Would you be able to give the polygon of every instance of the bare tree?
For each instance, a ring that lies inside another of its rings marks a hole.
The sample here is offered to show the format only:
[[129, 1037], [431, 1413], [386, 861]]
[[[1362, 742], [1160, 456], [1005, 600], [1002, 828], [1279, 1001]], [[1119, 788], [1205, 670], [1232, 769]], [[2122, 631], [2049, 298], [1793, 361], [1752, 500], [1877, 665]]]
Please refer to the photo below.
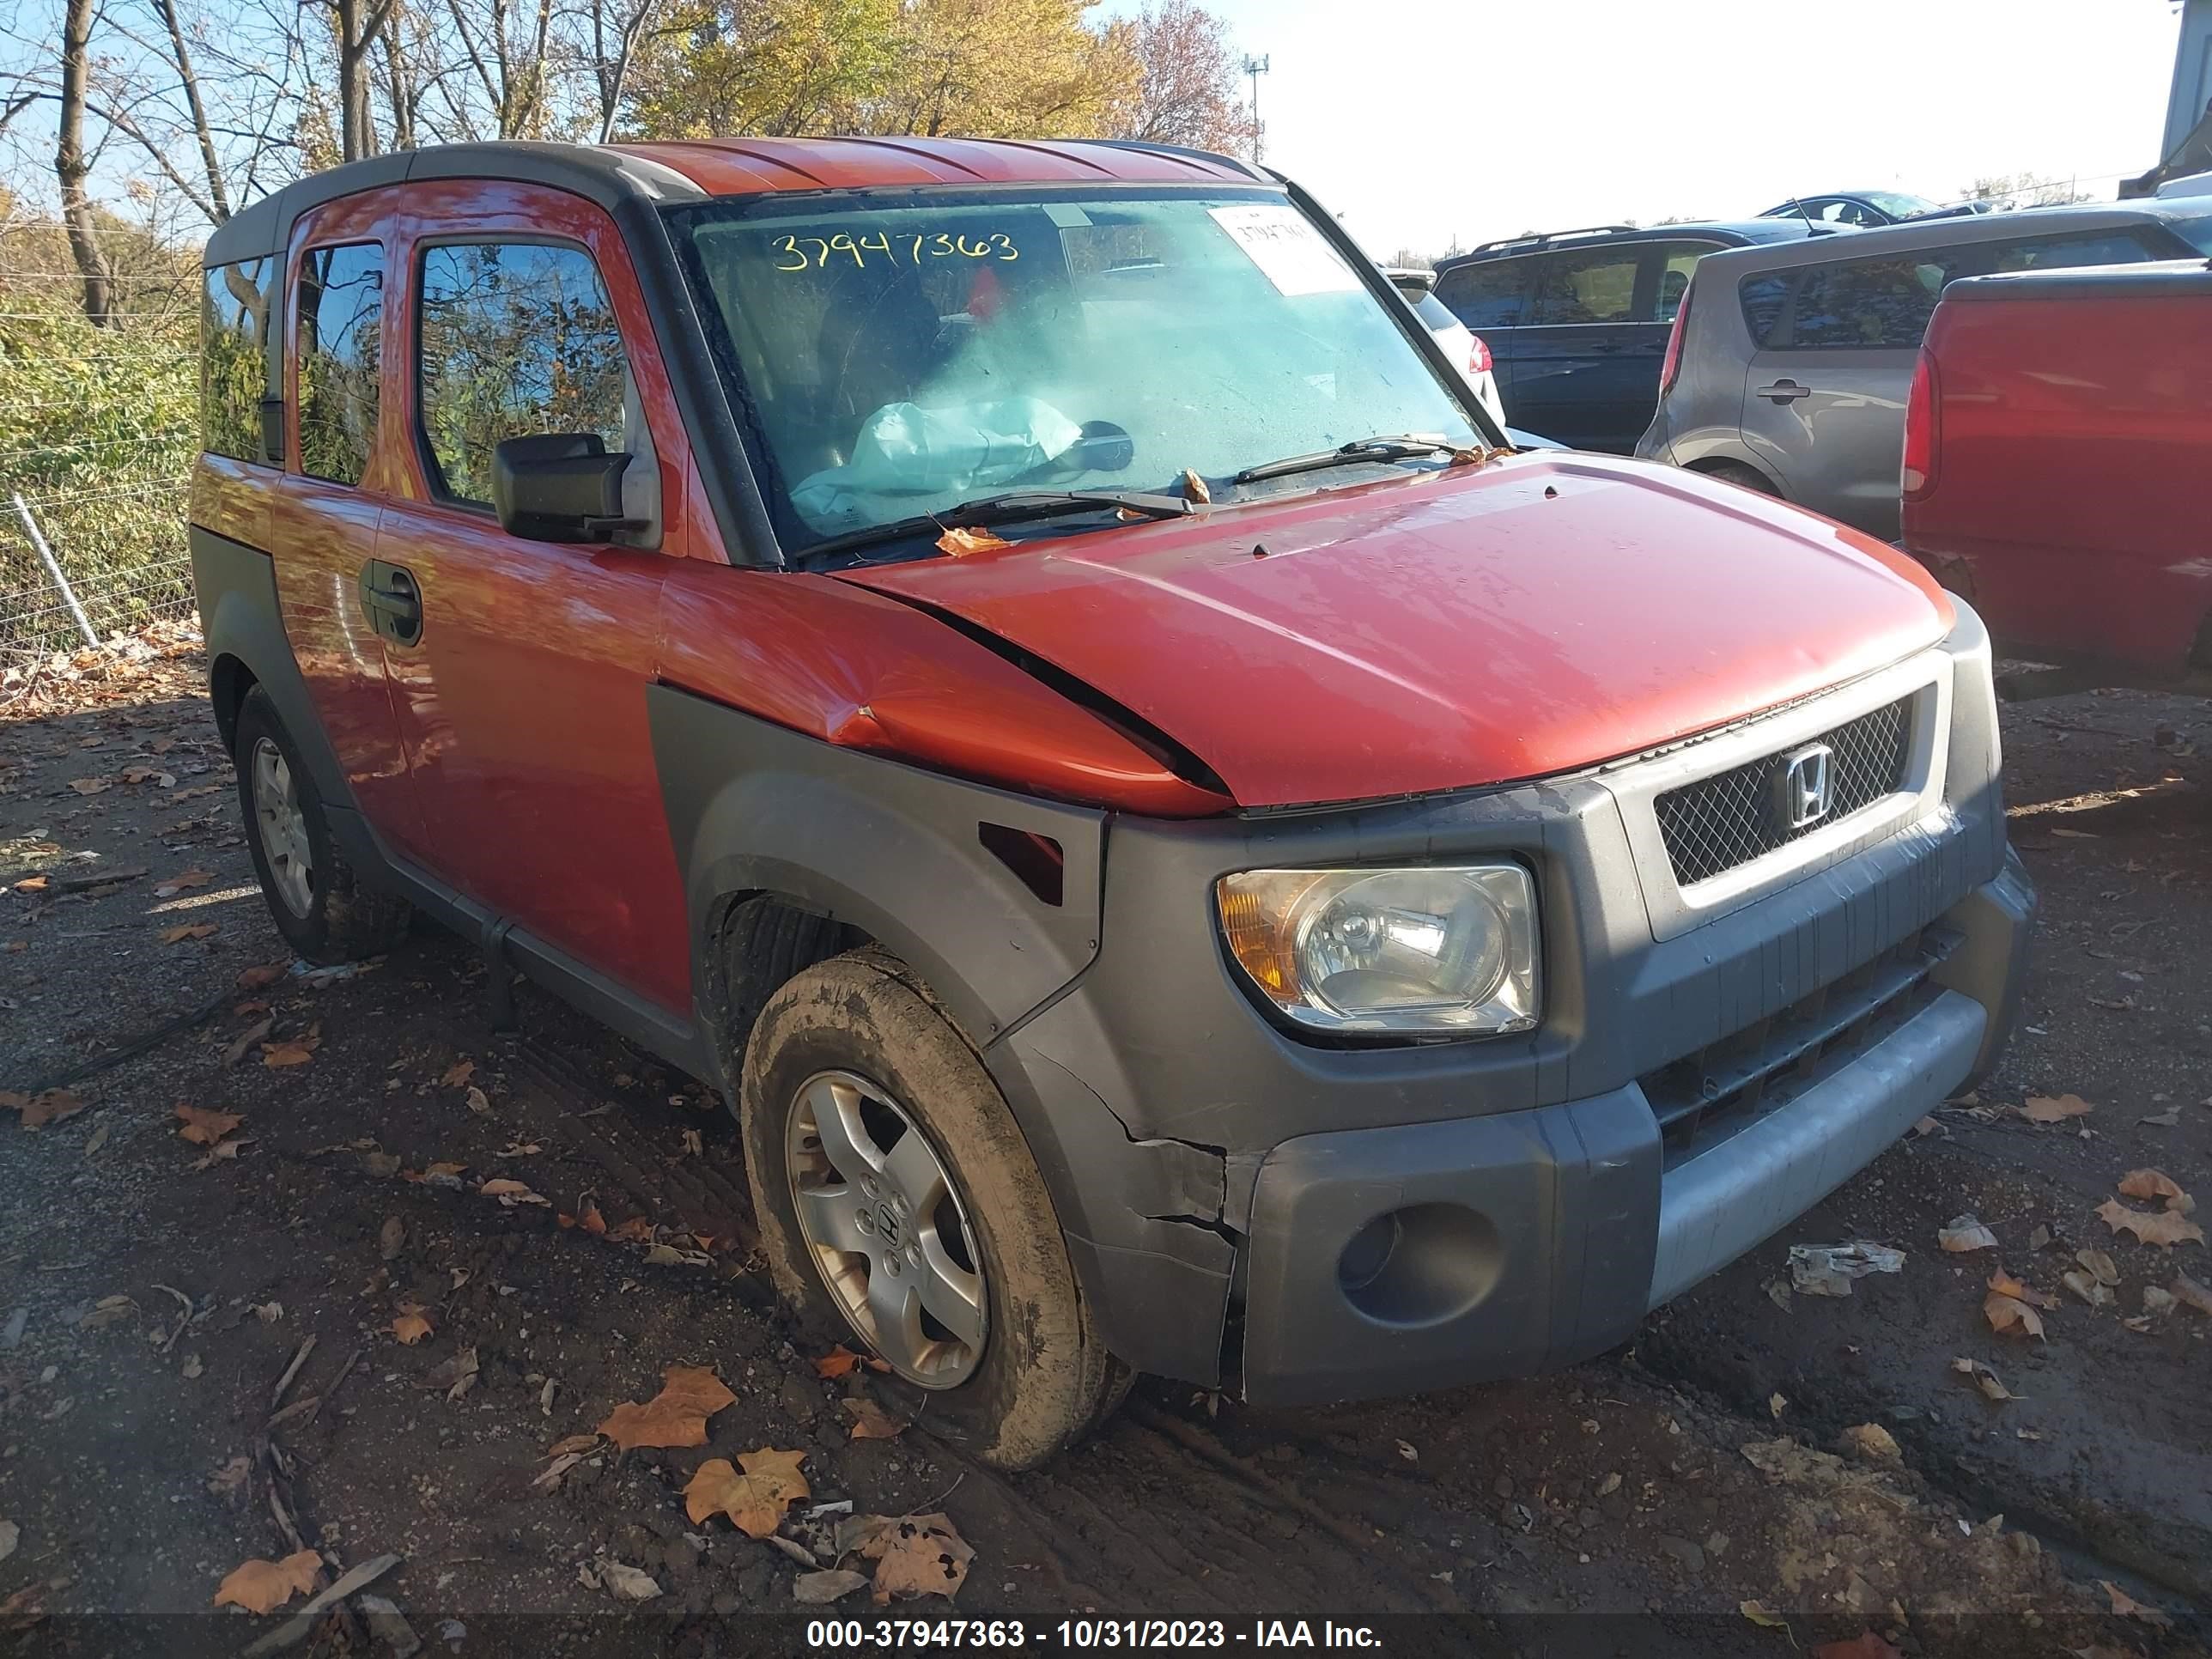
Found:
[[60, 37], [58, 100], [59, 107], [54, 167], [67, 239], [82, 281], [84, 311], [94, 325], [105, 326], [112, 320], [112, 276], [103, 252], [86, 182], [92, 167], [85, 145], [85, 121], [90, 63], [90, 37], [95, 14], [94, 0], [66, 0]]
[[371, 52], [392, 9], [393, 0], [330, 0], [334, 47], [337, 61], [342, 160], [350, 161], [378, 153], [378, 139], [372, 110]]
[[660, 0], [584, 0], [580, 54], [591, 74], [596, 102], [596, 143], [610, 143], [628, 98], [630, 71], [659, 8]]
[[1161, 0], [1139, 12], [1131, 25], [1140, 71], [1134, 99], [1123, 115], [1118, 136], [1152, 142], [1188, 145], [1227, 153], [1241, 153], [1250, 146], [1255, 125], [1238, 85], [1238, 64], [1223, 21], [1192, 0]]

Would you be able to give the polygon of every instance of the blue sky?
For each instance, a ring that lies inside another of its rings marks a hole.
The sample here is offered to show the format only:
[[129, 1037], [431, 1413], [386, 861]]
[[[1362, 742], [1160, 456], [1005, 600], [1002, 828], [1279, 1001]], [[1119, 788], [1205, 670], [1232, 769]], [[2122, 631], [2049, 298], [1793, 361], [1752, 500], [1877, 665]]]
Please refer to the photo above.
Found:
[[1269, 161], [1304, 183], [1378, 257], [1407, 244], [1421, 252], [1524, 231], [1635, 218], [1748, 216], [1796, 192], [1887, 186], [1950, 200], [1978, 175], [2077, 175], [2097, 195], [2157, 161], [2179, 27], [2170, 0], [1547, 0], [1522, 4], [1358, 5], [1347, 0], [1205, 0], [1230, 22], [1241, 50], [1268, 54], [1273, 66], [1259, 88]]

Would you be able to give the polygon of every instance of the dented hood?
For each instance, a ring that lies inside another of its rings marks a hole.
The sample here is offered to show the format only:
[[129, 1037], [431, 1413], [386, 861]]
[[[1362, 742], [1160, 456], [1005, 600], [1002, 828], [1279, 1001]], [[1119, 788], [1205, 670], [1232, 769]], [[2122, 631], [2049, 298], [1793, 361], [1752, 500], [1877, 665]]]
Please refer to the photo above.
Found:
[[1912, 562], [1827, 520], [1689, 473], [1586, 456], [1526, 455], [1476, 470], [1414, 475], [1294, 499], [1230, 506], [1198, 518], [1051, 538], [987, 554], [851, 570], [842, 579], [961, 618], [1080, 681], [1172, 738], [1213, 769], [1245, 806], [1349, 800], [1524, 779], [1572, 770], [1728, 723], [1882, 667], [1939, 640], [1951, 626], [1949, 602]]

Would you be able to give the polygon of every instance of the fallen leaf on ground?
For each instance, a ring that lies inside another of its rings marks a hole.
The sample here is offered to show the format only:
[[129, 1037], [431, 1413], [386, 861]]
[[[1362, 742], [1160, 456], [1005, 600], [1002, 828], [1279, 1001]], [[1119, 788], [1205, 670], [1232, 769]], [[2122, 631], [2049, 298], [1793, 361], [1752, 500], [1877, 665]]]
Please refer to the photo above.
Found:
[[596, 1237], [604, 1237], [608, 1230], [603, 1215], [594, 1201], [586, 1197], [580, 1206], [578, 1222], [587, 1233]]
[[213, 878], [213, 872], [203, 868], [194, 867], [171, 877], [154, 889], [155, 896], [162, 898], [171, 897], [187, 890], [205, 887]]
[[2170, 1107], [2162, 1112], [2142, 1116], [2137, 1121], [2139, 1124], [2154, 1127], [2179, 1127], [2179, 1107]]
[[2166, 1248], [2189, 1242], [2203, 1244], [2206, 1238], [2201, 1227], [2179, 1212], [2170, 1210], [2151, 1212], [2135, 1212], [2115, 1199], [2109, 1199], [2098, 1207], [2096, 1213], [2115, 1232], [2128, 1231], [2142, 1243]]
[[1938, 1231], [1939, 1243], [1945, 1251], [1954, 1253], [1965, 1253], [1997, 1247], [1998, 1242], [1994, 1233], [1971, 1213], [1956, 1217], [1945, 1227]]
[[470, 1085], [465, 1091], [465, 1104], [470, 1110], [479, 1115], [489, 1115], [492, 1109], [489, 1098], [480, 1087]]
[[110, 787], [108, 780], [102, 778], [88, 778], [70, 781], [70, 787], [80, 794], [88, 795], [103, 792]]
[[2077, 1269], [2062, 1273], [2062, 1283], [2081, 1300], [2093, 1307], [2110, 1306], [2117, 1299], [2112, 1290], [2089, 1273]]
[[463, 1059], [449, 1067], [441, 1079], [441, 1085], [452, 1087], [466, 1086], [475, 1072], [476, 1065], [472, 1059]]
[[1739, 1607], [1742, 1616], [1753, 1624], [1763, 1628], [1789, 1629], [1785, 1620], [1764, 1606], [1762, 1602], [1755, 1600], [1740, 1601]]
[[39, 893], [46, 891], [51, 884], [49, 878], [42, 875], [25, 878], [14, 884], [13, 890], [18, 893]]
[[242, 1137], [235, 1139], [226, 1139], [215, 1146], [189, 1166], [192, 1172], [203, 1171], [217, 1161], [232, 1161], [239, 1157], [244, 1146], [252, 1144], [252, 1139]]
[[2178, 1273], [2171, 1288], [2172, 1293], [2177, 1300], [2207, 1316], [2212, 1316], [2212, 1291], [2187, 1275]]
[[648, 1573], [624, 1564], [609, 1561], [579, 1567], [579, 1579], [589, 1588], [603, 1588], [618, 1599], [631, 1601], [652, 1600], [664, 1594], [660, 1586]]
[[873, 1598], [878, 1605], [896, 1598], [934, 1594], [951, 1599], [963, 1583], [975, 1552], [961, 1537], [946, 1515], [936, 1514], [901, 1517], [889, 1522], [860, 1547], [860, 1554], [877, 1561]]
[[392, 1322], [392, 1333], [403, 1346], [411, 1346], [433, 1334], [434, 1328], [427, 1310], [421, 1304], [409, 1301], [401, 1304], [399, 1312]]
[[203, 1109], [180, 1102], [175, 1107], [173, 1115], [182, 1124], [178, 1132], [179, 1138], [200, 1146], [211, 1146], [238, 1127], [243, 1121], [242, 1115]]
[[641, 1447], [683, 1448], [705, 1444], [707, 1419], [735, 1401], [736, 1397], [708, 1368], [672, 1366], [664, 1372], [664, 1388], [647, 1403], [623, 1402], [599, 1425], [599, 1431], [625, 1451]]
[[224, 1496], [237, 1491], [246, 1484], [251, 1474], [251, 1460], [244, 1454], [234, 1456], [218, 1468], [214, 1474], [205, 1484], [211, 1495]]
[[2100, 1587], [2107, 1593], [2112, 1614], [2117, 1617], [2132, 1618], [2160, 1628], [2170, 1627], [2172, 1622], [2171, 1618], [2163, 1612], [2137, 1601], [2110, 1581], [2099, 1581]]
[[884, 1362], [872, 1356], [863, 1356], [854, 1352], [841, 1344], [812, 1362], [817, 1376], [824, 1380], [833, 1380], [844, 1376], [862, 1365], [878, 1371], [887, 1371], [888, 1368]]
[[599, 1446], [603, 1437], [599, 1432], [573, 1434], [564, 1437], [548, 1449], [547, 1456], [558, 1457], [589, 1452]]
[[494, 1197], [508, 1205], [520, 1204], [549, 1205], [550, 1201], [524, 1183], [509, 1178], [500, 1177], [488, 1180], [478, 1189], [483, 1195]]
[[1954, 1358], [1952, 1367], [1954, 1371], [1970, 1377], [1985, 1397], [1995, 1403], [2023, 1398], [2010, 1392], [1988, 1365], [1972, 1358]]
[[2119, 1281], [2119, 1273], [2117, 1265], [2108, 1253], [2092, 1248], [2084, 1248], [2075, 1253], [2075, 1261], [2100, 1283], [2108, 1287], [2117, 1285]]
[[735, 1468], [727, 1459], [711, 1459], [701, 1465], [684, 1491], [687, 1516], [696, 1525], [715, 1513], [726, 1514], [748, 1537], [763, 1538], [776, 1531], [790, 1503], [810, 1495], [810, 1488], [799, 1468], [806, 1453], [764, 1449], [740, 1455]]
[[2144, 1200], [2163, 1199], [2166, 1209], [2183, 1214], [2193, 1213], [2195, 1206], [2193, 1198], [2162, 1171], [2153, 1169], [2141, 1169], [2130, 1172], [2118, 1183], [2118, 1191], [2121, 1195]]
[[1902, 1464], [1901, 1449], [1893, 1435], [1880, 1425], [1867, 1423], [1848, 1427], [1842, 1437], [1846, 1446], [1853, 1454], [1869, 1461], [1896, 1464]]
[[965, 556], [975, 553], [1004, 548], [1012, 544], [987, 528], [947, 528], [934, 544], [939, 550], [953, 557]]
[[642, 1216], [634, 1216], [609, 1228], [605, 1237], [617, 1242], [651, 1242], [654, 1230], [653, 1223]]
[[2001, 1266], [1994, 1269], [1986, 1288], [2000, 1294], [2020, 1300], [2032, 1307], [2048, 1310], [2058, 1304], [2056, 1297], [2027, 1286], [2004, 1271]]
[[264, 1614], [290, 1601], [295, 1595], [311, 1592], [322, 1564], [320, 1556], [313, 1549], [304, 1549], [276, 1562], [254, 1558], [243, 1563], [224, 1578], [212, 1601], [215, 1606], [236, 1605], [254, 1614]]
[[850, 1437], [853, 1441], [869, 1439], [894, 1439], [908, 1425], [907, 1420], [892, 1416], [874, 1401], [862, 1398], [848, 1398], [842, 1403], [842, 1409], [854, 1419]]
[[222, 1056], [222, 1063], [226, 1068], [235, 1066], [251, 1049], [267, 1037], [273, 1028], [274, 1017], [264, 1017], [240, 1032], [225, 1048]]
[[2095, 1108], [2077, 1095], [2068, 1094], [2058, 1097], [2030, 1097], [2020, 1109], [2021, 1115], [2037, 1124], [2053, 1124], [2091, 1113]]
[[2045, 1336], [2040, 1316], [2025, 1303], [2013, 1297], [1993, 1291], [1985, 1297], [1984, 1307], [1984, 1314], [1992, 1328], [2001, 1333], [2016, 1332], [2040, 1338]]
[[812, 1605], [827, 1604], [868, 1584], [868, 1576], [854, 1571], [840, 1569], [800, 1574], [793, 1583], [793, 1595], [799, 1602]]
[[26, 1130], [34, 1130], [75, 1115], [85, 1109], [85, 1101], [66, 1089], [52, 1089], [31, 1097], [15, 1091], [0, 1091], [0, 1107], [15, 1109], [21, 1115], [21, 1127]]
[[265, 1066], [277, 1069], [309, 1064], [319, 1041], [313, 1038], [300, 1038], [264, 1045], [263, 1060]]
[[2160, 1316], [2171, 1311], [2177, 1299], [2172, 1292], [2160, 1287], [2147, 1285], [2142, 1288], [2141, 1297], [2145, 1317]]
[[158, 934], [159, 943], [170, 945], [186, 940], [204, 939], [214, 934], [217, 930], [216, 924], [181, 924], [163, 930]]
[[289, 967], [288, 963], [277, 963], [249, 966], [238, 975], [235, 983], [239, 988], [248, 990], [265, 988], [284, 977]]
[[427, 1373], [420, 1381], [420, 1386], [443, 1392], [449, 1401], [458, 1401], [471, 1389], [478, 1379], [480, 1369], [477, 1349], [472, 1346], [459, 1350], [449, 1358]]

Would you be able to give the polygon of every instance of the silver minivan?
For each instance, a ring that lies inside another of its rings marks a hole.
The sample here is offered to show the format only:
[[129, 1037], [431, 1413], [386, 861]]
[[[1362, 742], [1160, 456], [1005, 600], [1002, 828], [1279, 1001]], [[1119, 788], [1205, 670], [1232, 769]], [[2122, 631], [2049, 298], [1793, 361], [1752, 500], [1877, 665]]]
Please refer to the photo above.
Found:
[[1905, 406], [1921, 339], [1944, 285], [1961, 276], [2045, 267], [2080, 266], [2212, 255], [2212, 204], [2179, 199], [2011, 212], [1904, 224], [1836, 239], [1712, 252], [1698, 264], [1670, 337], [1656, 414], [1635, 450], [1638, 456], [1717, 475], [1819, 511], [1887, 541], [1899, 535], [1899, 476]]

